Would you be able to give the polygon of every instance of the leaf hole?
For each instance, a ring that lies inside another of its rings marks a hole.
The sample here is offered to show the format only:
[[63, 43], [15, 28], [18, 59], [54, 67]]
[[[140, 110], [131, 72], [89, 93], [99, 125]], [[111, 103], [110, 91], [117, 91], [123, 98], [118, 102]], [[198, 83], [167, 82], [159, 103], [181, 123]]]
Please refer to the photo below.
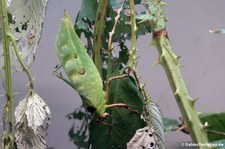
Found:
[[151, 141], [150, 146], [153, 147], [154, 145], [153, 141], [152, 143]]

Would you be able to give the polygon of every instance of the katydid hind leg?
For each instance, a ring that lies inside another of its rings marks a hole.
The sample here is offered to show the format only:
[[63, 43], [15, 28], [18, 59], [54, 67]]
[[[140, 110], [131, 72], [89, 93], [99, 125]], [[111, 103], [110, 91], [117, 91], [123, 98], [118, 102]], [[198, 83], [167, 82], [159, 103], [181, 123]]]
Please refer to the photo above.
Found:
[[116, 103], [107, 105], [106, 104], [106, 108], [118, 107], [122, 107], [127, 109], [131, 111], [132, 112], [139, 114], [141, 113], [137, 110], [133, 109], [126, 104], [124, 103]]
[[114, 76], [108, 79], [107, 81], [106, 88], [106, 93], [105, 91], [106, 95], [106, 99], [108, 100], [109, 93], [110, 87], [111, 82], [114, 80], [119, 79], [130, 76], [131, 71], [135, 71], [129, 67], [127, 67], [123, 69], [125, 70], [124, 71], [127, 69], [127, 73], [117, 76]]
[[106, 99], [108, 100], [109, 99], [108, 96], [109, 98], [110, 85], [113, 80], [120, 79], [126, 77], [130, 76], [129, 75], [127, 72], [126, 74], [124, 74], [117, 76], [112, 77], [107, 80], [106, 89], [106, 93], [105, 91], [106, 95]]

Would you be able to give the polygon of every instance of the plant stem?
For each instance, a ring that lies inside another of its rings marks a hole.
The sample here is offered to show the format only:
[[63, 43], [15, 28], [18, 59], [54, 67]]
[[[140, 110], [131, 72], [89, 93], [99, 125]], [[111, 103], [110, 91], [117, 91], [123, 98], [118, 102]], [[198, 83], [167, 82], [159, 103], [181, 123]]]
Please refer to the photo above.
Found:
[[[6, 92], [6, 102], [4, 110], [3, 123], [3, 134], [5, 131], [6, 135], [4, 135], [2, 139], [3, 141], [3, 145], [5, 149], [7, 148], [12, 149], [14, 148], [14, 105], [13, 99], [12, 82], [11, 67], [10, 60], [10, 50], [9, 46], [8, 35], [10, 32], [8, 24], [8, 19], [6, 2], [5, 0], [1, 0], [0, 3], [1, 3], [1, 7], [3, 23], [3, 40], [4, 58], [4, 64], [5, 74]], [[6, 125], [8, 121], [8, 125], [9, 129], [7, 131], [6, 129]]]
[[27, 75], [29, 80], [29, 86], [32, 91], [34, 87], [33, 83], [33, 80], [31, 75], [29, 71], [29, 68], [27, 67], [26, 66], [23, 62], [23, 61], [19, 53], [19, 50], [18, 50], [16, 42], [12, 34], [10, 33], [9, 32], [8, 36], [10, 40], [11, 41], [14, 48], [14, 50], [19, 61], [19, 62], [21, 65], [23, 69]]
[[136, 34], [137, 28], [136, 24], [135, 15], [134, 4], [134, 0], [129, 0], [130, 11], [131, 25], [131, 49], [129, 53], [129, 58], [128, 65], [131, 69], [135, 70], [136, 68], [136, 62], [135, 62], [137, 58], [136, 58], [135, 54], [137, 50], [136, 45], [136, 37], [137, 39]]
[[99, 0], [95, 22], [94, 33], [93, 42], [94, 52], [93, 56], [94, 62], [101, 76], [102, 76], [102, 46], [104, 38], [105, 20], [107, 15], [108, 5], [108, 0]]
[[140, 89], [144, 97], [146, 117], [146, 122], [148, 125], [149, 127], [151, 124], [151, 116], [150, 101], [150, 97], [147, 93], [143, 84], [141, 84], [140, 78], [137, 72], [136, 68], [137, 64], [136, 61], [137, 57], [135, 55], [137, 51], [136, 43], [137, 41], [136, 33], [137, 29], [135, 16], [134, 1], [135, 0], [130, 0], [129, 3], [130, 8], [131, 26], [131, 49], [129, 55], [129, 60], [127, 65], [132, 69], [134, 76], [138, 86]]
[[108, 48], [108, 56], [107, 71], [107, 81], [111, 76], [112, 67], [111, 60], [113, 47], [112, 43], [112, 39], [115, 32], [116, 27], [121, 16], [121, 12], [122, 12], [125, 1], [126, 0], [124, 0], [122, 4], [121, 3], [121, 7], [117, 10], [117, 16], [115, 18], [115, 22], [113, 28], [111, 32], [109, 32]]
[[[168, 36], [167, 38], [167, 33], [165, 29], [153, 33], [155, 34], [153, 36], [152, 44], [156, 46], [157, 49], [159, 54], [159, 58], [158, 63], [162, 65], [165, 71], [171, 87], [183, 117], [186, 125], [187, 125], [189, 131], [192, 139], [195, 143], [200, 143], [204, 144], [208, 143], [208, 140], [206, 131], [203, 125], [202, 125], [197, 112], [194, 107], [195, 100], [192, 99], [189, 94], [185, 83], [182, 76], [180, 69], [180, 66], [178, 60], [179, 57], [176, 56], [173, 51]], [[197, 148], [209, 148], [206, 146], [200, 146]]]
[[[197, 112], [194, 107], [195, 100], [192, 99], [189, 94], [185, 83], [182, 76], [180, 69], [180, 65], [178, 61], [179, 57], [176, 56], [173, 51], [168, 37], [167, 34], [166, 27], [165, 22], [166, 24], [166, 19], [163, 15], [164, 11], [163, 12], [162, 7], [166, 5], [165, 3], [160, 0], [145, 0], [146, 8], [148, 9], [148, 13], [152, 19], [148, 20], [150, 24], [153, 31], [153, 36], [152, 43], [157, 49], [159, 54], [159, 58], [157, 62], [157, 63], [162, 65], [165, 71], [176, 100], [182, 115], [190, 133], [192, 139], [195, 143], [200, 144], [198, 143], [207, 144], [208, 140], [206, 131], [203, 125], [202, 125]], [[199, 146], [196, 148], [206, 149], [210, 148], [207, 146]]]

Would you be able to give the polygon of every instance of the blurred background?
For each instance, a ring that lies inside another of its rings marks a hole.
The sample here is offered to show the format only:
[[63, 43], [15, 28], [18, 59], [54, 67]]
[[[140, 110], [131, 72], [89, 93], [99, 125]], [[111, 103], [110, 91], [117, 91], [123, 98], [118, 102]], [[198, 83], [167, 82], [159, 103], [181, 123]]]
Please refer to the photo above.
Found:
[[[225, 90], [224, 92], [225, 84], [225, 41], [225, 35], [210, 34], [208, 31], [210, 29], [225, 28], [225, 0], [219, 0], [215, 1], [207, 0], [164, 0], [169, 6], [165, 7], [165, 14], [168, 19], [167, 28], [172, 45], [176, 54], [181, 57], [180, 62], [183, 65], [182, 72], [190, 93], [193, 98], [199, 98], [196, 105], [196, 109], [200, 112], [222, 112], [225, 108]], [[51, 109], [52, 117], [52, 124], [48, 131], [47, 141], [49, 147], [53, 147], [56, 149], [76, 149], [76, 146], [69, 139], [68, 132], [73, 123], [65, 117], [67, 114], [72, 112], [81, 105], [81, 101], [76, 91], [59, 79], [52, 75], [53, 68], [59, 63], [55, 53], [55, 39], [57, 31], [59, 27], [60, 20], [63, 16], [65, 10], [67, 10], [74, 20], [81, 6], [81, 0], [49, 0], [47, 10], [42, 36], [37, 52], [35, 61], [31, 66], [31, 73], [35, 77], [34, 84], [37, 92], [46, 102]], [[148, 34], [144, 37], [138, 38], [137, 48], [141, 50], [137, 53], [140, 57], [138, 65], [139, 74], [142, 76], [142, 82], [146, 83], [147, 91], [151, 96], [153, 101], [160, 106], [163, 116], [178, 119], [181, 115], [162, 67], [158, 65], [151, 66], [157, 60], [158, 56], [157, 50], [153, 47], [149, 46], [151, 39], [151, 34]], [[26, 88], [27, 78], [23, 72], [14, 74], [13, 84], [15, 92], [19, 92], [15, 97], [15, 106], [17, 106], [19, 101], [26, 95]], [[180, 132], [171, 132], [166, 135], [166, 147], [169, 149], [181, 148], [181, 142], [190, 142], [191, 140], [189, 136]], [[0, 103], [2, 106], [2, 99]], [[3, 94], [2, 88], [1, 93]]]

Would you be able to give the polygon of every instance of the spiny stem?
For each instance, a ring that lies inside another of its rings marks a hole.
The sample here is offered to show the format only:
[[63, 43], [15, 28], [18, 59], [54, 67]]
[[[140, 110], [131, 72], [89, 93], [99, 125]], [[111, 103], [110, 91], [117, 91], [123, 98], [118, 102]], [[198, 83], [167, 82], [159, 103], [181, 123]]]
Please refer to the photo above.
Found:
[[136, 58], [135, 54], [137, 50], [136, 45], [136, 33], [137, 29], [135, 17], [134, 1], [135, 0], [129, 0], [130, 11], [130, 15], [131, 21], [130, 20], [131, 26], [131, 49], [129, 53], [129, 57], [128, 66], [129, 67], [134, 70], [136, 69], [136, 62], [135, 62], [137, 58]]
[[23, 69], [27, 75], [29, 80], [29, 85], [30, 89], [33, 89], [34, 88], [33, 84], [33, 80], [29, 71], [29, 69], [24, 63], [22, 59], [18, 49], [17, 46], [16, 42], [14, 38], [10, 32], [8, 35], [8, 36], [10, 40], [11, 41], [14, 48], [14, 50], [19, 61], [19, 62], [21, 65]]
[[[179, 57], [175, 55], [173, 51], [167, 34], [165, 22], [166, 22], [166, 18], [163, 16], [164, 10], [163, 12], [162, 7], [166, 4], [160, 0], [145, 0], [146, 7], [148, 10], [148, 14], [153, 18], [150, 20], [148, 20], [150, 24], [153, 31], [153, 36], [152, 43], [157, 49], [159, 54], [159, 58], [157, 62], [157, 63], [162, 65], [164, 69], [175, 97], [180, 110], [190, 133], [191, 137], [194, 142], [199, 144], [200, 143], [204, 144], [208, 143], [208, 141], [207, 134], [203, 125], [202, 125], [197, 112], [194, 107], [195, 100], [192, 99], [189, 94], [185, 83], [182, 76], [180, 69], [180, 65], [178, 61]], [[198, 148], [205, 149], [210, 147], [202, 146], [198, 146]]]
[[[1, 0], [0, 2], [1, 8], [1, 14], [3, 22], [2, 24], [3, 32], [3, 40], [4, 58], [4, 64], [5, 74], [6, 92], [6, 104], [4, 109], [3, 124], [3, 133], [5, 133], [7, 134], [2, 136], [3, 144], [4, 148], [7, 149], [5, 148], [13, 149], [14, 143], [14, 104], [13, 100], [12, 81], [11, 69], [10, 58], [10, 50], [9, 43], [7, 35], [10, 32], [8, 23], [8, 19], [6, 2], [5, 0]], [[8, 121], [9, 130], [6, 130], [6, 125]]]
[[112, 39], [115, 32], [116, 27], [118, 23], [121, 13], [122, 12], [125, 1], [126, 0], [124, 0], [122, 4], [121, 3], [121, 7], [117, 10], [117, 16], [115, 18], [115, 22], [112, 30], [109, 34], [108, 47], [108, 57], [107, 72], [107, 81], [111, 76], [111, 68], [112, 70], [111, 66], [112, 67], [111, 63], [112, 49], [113, 51]]
[[141, 81], [136, 69], [137, 64], [136, 63], [136, 59], [137, 59], [135, 55], [137, 51], [136, 43], [137, 41], [136, 33], [137, 29], [135, 15], [134, 2], [135, 1], [131, 0], [129, 2], [130, 9], [131, 27], [131, 49], [129, 55], [128, 67], [130, 67], [133, 72], [134, 76], [138, 86], [140, 89], [144, 97], [146, 117], [147, 123], [149, 126], [151, 123], [151, 118], [150, 101], [150, 97], [147, 93], [144, 87], [145, 86], [141, 84]]
[[94, 62], [101, 76], [102, 76], [102, 46], [104, 38], [105, 20], [107, 15], [108, 5], [108, 0], [99, 0], [95, 22], [94, 32], [93, 43], [94, 51], [93, 56]]
[[[185, 83], [182, 76], [180, 69], [180, 65], [178, 61], [178, 57], [174, 54], [168, 37], [167, 38], [167, 33], [165, 29], [154, 33], [152, 44], [155, 45], [158, 51], [160, 57], [159, 58], [158, 63], [162, 65], [165, 71], [176, 100], [188, 129], [192, 138], [195, 143], [204, 143], [202, 144], [208, 143], [207, 133], [206, 132], [203, 125], [202, 125], [197, 112], [194, 107], [195, 100], [192, 99], [189, 94]], [[203, 148], [201, 149], [208, 148], [208, 147], [199, 146], [198, 148]]]
[[144, 99], [145, 106], [144, 109], [146, 113], [146, 121], [149, 127], [150, 126], [151, 126], [152, 121], [150, 120], [152, 120], [151, 115], [151, 111], [150, 106], [151, 98], [145, 89], [145, 85], [141, 84], [141, 81], [139, 76], [136, 70], [133, 70], [133, 73], [138, 86], [140, 89], [143, 95]]

